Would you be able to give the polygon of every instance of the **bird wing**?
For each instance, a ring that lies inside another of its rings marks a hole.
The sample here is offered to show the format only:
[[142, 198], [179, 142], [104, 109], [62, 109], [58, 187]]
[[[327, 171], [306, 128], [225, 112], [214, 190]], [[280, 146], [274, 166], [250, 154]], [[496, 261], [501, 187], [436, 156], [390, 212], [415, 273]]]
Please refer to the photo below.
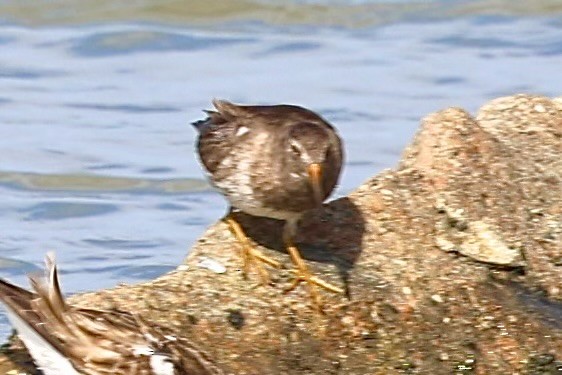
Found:
[[165, 333], [164, 328], [149, 324], [139, 316], [124, 311], [91, 309], [75, 307], [66, 303], [61, 291], [57, 268], [52, 254], [46, 257], [46, 271], [44, 276], [32, 275], [30, 280], [35, 293], [31, 292], [0, 279], [0, 301], [4, 304], [10, 320], [38, 366], [47, 375], [111, 375], [171, 375], [175, 374], [196, 375], [220, 375], [224, 373], [214, 365], [207, 354], [193, 345], [189, 340], [176, 338]]
[[[52, 254], [46, 257], [46, 276], [31, 275], [30, 280], [35, 293], [30, 292], [0, 279], [0, 300], [5, 306], [8, 317], [36, 363], [46, 375], [101, 374], [113, 374], [150, 375], [151, 371], [149, 360], [136, 355], [131, 348], [146, 345], [146, 340], [139, 330], [130, 314], [80, 309], [67, 305], [61, 292], [57, 269]], [[148, 371], [141, 371], [143, 367]]]
[[79, 375], [72, 364], [65, 356], [61, 354], [62, 348], [59, 343], [48, 334], [46, 327], [41, 324], [41, 318], [33, 309], [30, 304], [31, 300], [36, 296], [32, 293], [0, 279], [0, 300], [3, 304], [8, 318], [34, 359], [37, 365], [43, 368], [43, 372], [47, 375], [63, 374], [68, 375]]
[[166, 363], [168, 359], [175, 358], [175, 368], [177, 374], [196, 375], [224, 375], [224, 372], [215, 365], [209, 355], [200, 349], [191, 341], [174, 335], [168, 330], [162, 327], [154, 325], [144, 320], [141, 316], [135, 315], [135, 318], [140, 329], [153, 346], [156, 358], [154, 362]]
[[249, 126], [248, 117], [242, 107], [236, 105], [226, 101], [214, 100], [213, 103], [217, 111], [205, 111], [209, 115], [206, 119], [193, 123], [200, 133], [198, 141], [198, 151], [201, 161], [205, 167], [210, 173], [214, 173], [217, 169], [222, 161], [230, 155], [232, 151], [234, 141], [239, 128], [243, 126]]

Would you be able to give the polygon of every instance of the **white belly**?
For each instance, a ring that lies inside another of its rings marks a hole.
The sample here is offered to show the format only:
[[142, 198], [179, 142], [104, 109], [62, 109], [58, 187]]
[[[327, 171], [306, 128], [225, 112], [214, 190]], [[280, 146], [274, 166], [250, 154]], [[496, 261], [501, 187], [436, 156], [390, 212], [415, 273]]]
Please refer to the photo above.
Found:
[[297, 212], [275, 210], [261, 205], [259, 201], [255, 200], [252, 188], [248, 181], [247, 183], [241, 183], [240, 178], [226, 178], [217, 183], [215, 180], [214, 184], [218, 189], [222, 191], [232, 206], [244, 212], [254, 216], [266, 217], [281, 220], [297, 219], [301, 214]]
[[[244, 212], [254, 216], [266, 217], [281, 220], [297, 219], [301, 214], [297, 212], [276, 210], [263, 206], [260, 201], [255, 199], [254, 191], [251, 183], [250, 166], [250, 162], [246, 160], [240, 160], [238, 166], [240, 171], [245, 171], [235, 175], [224, 177], [218, 181], [209, 176], [213, 182], [214, 186], [220, 190], [226, 197], [232, 206]], [[231, 162], [228, 157], [222, 162], [223, 166], [227, 166]]]

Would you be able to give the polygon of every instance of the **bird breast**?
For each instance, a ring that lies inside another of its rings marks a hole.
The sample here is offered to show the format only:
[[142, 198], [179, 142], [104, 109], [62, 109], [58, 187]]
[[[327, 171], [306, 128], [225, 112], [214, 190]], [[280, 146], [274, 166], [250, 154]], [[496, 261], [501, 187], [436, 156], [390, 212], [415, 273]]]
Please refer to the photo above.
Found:
[[283, 181], [284, 177], [281, 172], [281, 159], [274, 155], [270, 138], [267, 132], [253, 135], [247, 142], [240, 142], [220, 163], [214, 174], [208, 176], [212, 182], [226, 197], [232, 206], [254, 216], [260, 216], [283, 220], [287, 220], [300, 215], [299, 210], [284, 210], [267, 204], [268, 199], [273, 195], [283, 195], [286, 187], [291, 181]]

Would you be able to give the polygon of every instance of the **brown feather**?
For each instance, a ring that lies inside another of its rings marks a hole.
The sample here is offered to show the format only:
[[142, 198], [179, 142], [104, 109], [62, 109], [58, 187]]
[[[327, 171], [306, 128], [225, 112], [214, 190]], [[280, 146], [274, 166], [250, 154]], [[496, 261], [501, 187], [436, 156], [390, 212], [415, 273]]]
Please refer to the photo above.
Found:
[[139, 348], [146, 348], [163, 355], [169, 355], [175, 366], [176, 374], [195, 375], [220, 375], [224, 373], [212, 362], [209, 356], [199, 349], [187, 339], [170, 339], [163, 328], [151, 324], [136, 315], [116, 310], [100, 310], [79, 308], [67, 304], [62, 294], [54, 256], [48, 255], [46, 261], [46, 273], [42, 279], [35, 275], [29, 277], [35, 294], [0, 279], [0, 299], [14, 311], [54, 348], [67, 358], [82, 375], [153, 375], [149, 354], [138, 352]]
[[212, 100], [217, 112], [210, 112], [204, 126], [199, 128], [198, 153], [203, 165], [208, 172], [210, 180], [229, 200], [232, 206], [253, 215], [280, 218], [294, 217], [309, 209], [317, 207], [318, 203], [306, 174], [306, 166], [304, 161], [291, 155], [290, 140], [297, 140], [304, 145], [308, 154], [313, 160], [308, 161], [322, 164], [322, 198], [326, 199], [334, 189], [338, 181], [343, 162], [343, 150], [341, 141], [334, 128], [324, 119], [310, 110], [295, 105], [264, 105], [250, 106], [238, 105], [222, 100]]

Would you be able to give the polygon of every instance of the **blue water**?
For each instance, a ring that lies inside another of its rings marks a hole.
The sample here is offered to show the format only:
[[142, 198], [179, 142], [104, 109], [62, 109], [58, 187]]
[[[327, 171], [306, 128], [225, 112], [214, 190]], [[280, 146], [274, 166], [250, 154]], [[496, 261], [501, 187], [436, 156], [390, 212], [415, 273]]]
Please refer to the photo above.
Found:
[[[480, 104], [499, 96], [523, 92], [561, 96], [562, 32], [561, 12], [495, 10], [492, 6], [470, 10], [467, 0], [452, 10], [451, 2], [397, 1], [383, 13], [362, 14], [359, 20], [355, 6], [378, 2], [330, 1], [294, 1], [295, 11], [273, 19], [267, 9], [279, 2], [256, 1], [256, 6], [266, 6], [266, 11], [255, 14], [250, 10], [240, 10], [235, 17], [172, 19], [173, 13], [108, 17], [105, 21], [95, 11], [91, 19], [49, 8], [34, 15], [13, 1], [0, 5], [0, 92], [0, 276], [26, 286], [25, 273], [39, 267], [45, 252], [55, 250], [62, 270], [64, 289], [71, 293], [151, 279], [176, 267], [205, 229], [223, 215], [226, 203], [206, 185], [193, 148], [195, 134], [188, 122], [201, 118], [213, 97], [244, 103], [295, 103], [314, 109], [336, 125], [345, 141], [348, 156], [338, 196], [348, 193], [372, 175], [395, 164], [415, 132], [423, 115], [451, 106], [461, 106], [475, 114]], [[322, 4], [331, 18], [312, 15], [314, 5]], [[114, 8], [127, 15], [127, 3], [112, 2]], [[0, 319], [0, 334], [5, 335], [10, 327]], [[411, 7], [425, 7], [418, 17]]]

